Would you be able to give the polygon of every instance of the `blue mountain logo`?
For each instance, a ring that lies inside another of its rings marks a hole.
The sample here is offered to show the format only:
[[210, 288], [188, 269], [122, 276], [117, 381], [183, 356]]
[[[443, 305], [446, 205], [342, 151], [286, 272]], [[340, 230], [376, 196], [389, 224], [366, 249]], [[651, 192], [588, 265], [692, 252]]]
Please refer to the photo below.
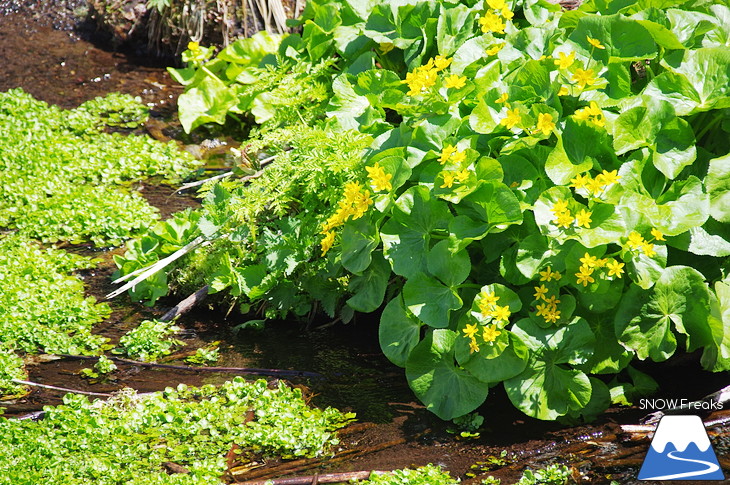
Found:
[[725, 480], [724, 474], [721, 469], [702, 421], [699, 416], [691, 415], [669, 415], [663, 416], [657, 427], [648, 452], [638, 476], [638, 480]]

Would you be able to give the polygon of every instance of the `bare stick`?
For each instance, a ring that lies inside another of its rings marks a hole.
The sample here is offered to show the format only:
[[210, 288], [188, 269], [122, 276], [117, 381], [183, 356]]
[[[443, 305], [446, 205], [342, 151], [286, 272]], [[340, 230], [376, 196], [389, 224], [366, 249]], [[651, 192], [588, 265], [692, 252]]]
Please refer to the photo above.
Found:
[[209, 286], [205, 285], [189, 296], [181, 301], [160, 318], [161, 321], [170, 321], [179, 316], [187, 312], [200, 302], [206, 298], [208, 294]]
[[261, 480], [238, 482], [241, 485], [309, 485], [315, 483], [332, 483], [349, 482], [352, 480], [364, 480], [369, 478], [373, 474], [383, 474], [388, 472], [380, 471], [358, 471], [356, 472], [351, 472], [335, 473], [297, 477], [269, 480]]
[[[198, 367], [178, 365], [153, 363], [126, 359], [112, 356], [107, 358], [115, 362], [128, 365], [133, 365], [143, 367], [172, 369], [185, 371], [202, 372], [221, 372], [239, 374], [245, 374], [278, 377], [304, 377], [323, 378], [321, 374], [309, 371], [287, 370], [275, 369], [253, 368], [225, 367]], [[65, 358], [85, 360], [96, 359], [99, 357], [64, 354], [56, 354], [60, 357]]]
[[92, 396], [106, 397], [110, 397], [113, 395], [106, 393], [97, 393], [93, 392], [83, 391], [60, 387], [48, 385], [37, 383], [30, 381], [21, 380], [17, 379], [11, 379], [12, 382], [19, 384], [59, 391]]
[[[177, 193], [177, 192], [191, 188], [200, 186], [208, 182], [222, 179], [233, 175], [233, 171], [229, 171], [224, 173], [198, 181], [188, 183], [183, 185], [179, 188], [173, 192], [173, 194]], [[260, 167], [263, 167], [268, 164], [275, 160], [277, 156], [275, 155], [262, 160], [259, 164]], [[261, 175], [257, 175], [260, 171], [255, 174], [249, 176], [242, 177], [241, 181], [246, 181], [251, 179], [256, 178]]]
[[[132, 280], [121, 287], [106, 295], [107, 300], [113, 298], [123, 293], [127, 290], [135, 286], [142, 281], [151, 276], [181, 257], [204, 243], [204, 236], [199, 236], [179, 250], [149, 266]], [[117, 283], [126, 280], [131, 275], [127, 275], [112, 282]]]

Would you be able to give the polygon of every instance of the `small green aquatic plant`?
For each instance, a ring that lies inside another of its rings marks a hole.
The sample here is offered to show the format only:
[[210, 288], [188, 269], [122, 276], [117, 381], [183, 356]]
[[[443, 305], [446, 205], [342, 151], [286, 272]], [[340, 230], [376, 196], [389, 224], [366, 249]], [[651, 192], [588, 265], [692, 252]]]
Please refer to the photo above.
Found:
[[[335, 431], [352, 420], [355, 415], [342, 413], [332, 408], [321, 410], [307, 406], [298, 390], [281, 385], [271, 390], [265, 381], [249, 382], [237, 378], [218, 387], [208, 385], [198, 388], [181, 385], [151, 394], [137, 394], [131, 390], [123, 390], [107, 401], [89, 401], [85, 396], [65, 395], [63, 405], [45, 408], [46, 414], [41, 421], [0, 419], [0, 485], [36, 485], [40, 483], [63, 485], [90, 483], [101, 485], [134, 484], [221, 485], [226, 466], [226, 455], [236, 444], [246, 455], [238, 456], [301, 458], [326, 455], [339, 443]], [[169, 476], [162, 467], [167, 461], [185, 469], [189, 472]]]
[[156, 361], [159, 357], [170, 354], [173, 348], [183, 344], [181, 341], [172, 337], [176, 333], [181, 329], [172, 322], [166, 322], [154, 320], [144, 320], [135, 328], [128, 332], [120, 338], [120, 342], [121, 350], [128, 356], [134, 359], [150, 362]]
[[565, 485], [572, 482], [572, 476], [569, 468], [564, 465], [554, 464], [542, 469], [532, 470], [529, 469], [525, 470], [519, 481], [518, 480], [517, 485]]
[[146, 228], [157, 218], [156, 212], [130, 184], [154, 176], [177, 182], [199, 163], [173, 143], [164, 144], [145, 136], [103, 132], [105, 126], [137, 126], [147, 118], [147, 109], [128, 95], [112, 95], [86, 102], [74, 110], [64, 110], [35, 99], [19, 88], [0, 93], [0, 226], [46, 242], [67, 241], [73, 243], [90, 241], [99, 246], [115, 245]]
[[369, 479], [362, 481], [354, 482], [360, 485], [457, 485], [461, 480], [452, 478], [449, 474], [443, 471], [440, 467], [430, 464], [425, 466], [414, 469], [402, 469], [380, 474], [372, 474]]

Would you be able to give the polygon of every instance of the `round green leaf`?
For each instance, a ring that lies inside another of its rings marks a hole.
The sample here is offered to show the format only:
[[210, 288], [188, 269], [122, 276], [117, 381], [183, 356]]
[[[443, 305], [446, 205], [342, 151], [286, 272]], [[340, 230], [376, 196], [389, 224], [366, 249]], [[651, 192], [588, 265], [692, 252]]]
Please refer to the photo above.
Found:
[[442, 240], [433, 247], [429, 252], [427, 258], [427, 266], [430, 273], [451, 288], [464, 282], [471, 272], [471, 263], [467, 253], [464, 249], [452, 254], [449, 248], [449, 240]]
[[428, 325], [435, 328], [446, 328], [449, 324], [449, 317], [451, 310], [461, 309], [462, 301], [454, 289], [444, 286], [440, 281], [420, 273], [406, 281], [403, 290], [404, 300], [407, 307], [415, 316]]
[[471, 412], [484, 402], [488, 393], [488, 386], [454, 364], [454, 344], [456, 333], [449, 330], [432, 330], [412, 351], [406, 365], [406, 374], [410, 387], [427, 408], [443, 420], [450, 420], [454, 418]]
[[381, 348], [388, 359], [396, 365], [404, 367], [412, 350], [419, 342], [422, 324], [419, 320], [408, 313], [404, 306], [402, 294], [399, 294], [387, 304], [381, 316], [379, 330], [379, 340]]

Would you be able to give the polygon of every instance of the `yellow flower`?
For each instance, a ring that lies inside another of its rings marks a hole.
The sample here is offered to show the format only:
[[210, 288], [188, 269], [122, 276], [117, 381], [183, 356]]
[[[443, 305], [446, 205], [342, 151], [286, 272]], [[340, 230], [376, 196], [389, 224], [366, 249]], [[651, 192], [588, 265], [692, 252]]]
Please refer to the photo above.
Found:
[[583, 269], [582, 267], [580, 272], [575, 274], [577, 278], [577, 283], [581, 284], [585, 287], [588, 283], [592, 283], [596, 280], [591, 276], [593, 270], [589, 270], [592, 272], [584, 272], [584, 267]]
[[591, 180], [589, 176], [581, 174], [580, 174], [576, 176], [569, 182], [571, 182], [570, 187], [572, 187], [578, 190], [582, 188], [586, 187], [587, 183]]
[[601, 268], [605, 267], [608, 261], [607, 259], [603, 258], [596, 260], [596, 264], [595, 264], [597, 268]]
[[421, 66], [406, 74], [406, 79], [400, 83], [408, 84], [409, 88], [408, 95], [413, 96], [419, 95], [435, 84], [437, 79], [437, 71], [433, 67], [434, 62], [432, 58], [427, 65]]
[[466, 157], [466, 153], [463, 151], [459, 151], [452, 155], [451, 159], [452, 163], [453, 163], [458, 165], [465, 161]]
[[463, 183], [464, 182], [468, 179], [469, 175], [469, 170], [465, 168], [457, 172], [455, 176], [459, 183]]
[[548, 314], [544, 316], [545, 321], [549, 322], [554, 323], [558, 320], [559, 320], [561, 312], [558, 310], [553, 310], [548, 313]]
[[487, 49], [486, 50], [486, 54], [490, 56], [496, 55], [496, 54], [500, 52], [503, 47], [504, 47], [505, 43], [501, 43]]
[[587, 40], [590, 44], [596, 48], [601, 49], [605, 49], [605, 46], [601, 44], [599, 40], [586, 36]]
[[595, 195], [598, 195], [602, 191], [604, 186], [603, 180], [600, 175], [593, 179], [589, 180], [587, 183], [587, 187], [589, 191]]
[[389, 191], [392, 189], [392, 185], [390, 181], [392, 178], [392, 174], [387, 174], [381, 166], [377, 163], [372, 167], [366, 167], [366, 171], [367, 171], [371, 180], [371, 185], [375, 191], [382, 191], [384, 190]]
[[569, 94], [569, 89], [565, 86], [561, 86], [558, 93], [558, 96], [565, 96]]
[[503, 34], [506, 26], [504, 22], [501, 17], [497, 15], [490, 11], [491, 12], [486, 12], [483, 16], [479, 18], [479, 23], [481, 27], [482, 32], [485, 33], [494, 32]]
[[509, 97], [508, 93], [504, 92], [506, 93], [501, 94], [500, 96], [495, 102], [500, 104], [505, 103], [506, 103]]
[[656, 239], [655, 240], [661, 241], [665, 241], [664, 234], [655, 228], [652, 228], [651, 231], [652, 236]]
[[542, 285], [538, 287], [534, 287], [534, 288], [536, 292], [533, 296], [534, 296], [535, 300], [546, 300], [545, 296], [548, 290], [548, 289], [543, 283]]
[[451, 88], [459, 89], [465, 86], [466, 82], [466, 76], [460, 76], [453, 74], [445, 78], [445, 85], [446, 89]]
[[538, 116], [537, 129], [542, 131], [543, 135], [549, 135], [555, 127], [555, 123], [552, 120], [552, 115], [545, 113], [540, 113]]
[[441, 71], [445, 69], [451, 64], [452, 60], [439, 55], [437, 55], [433, 60], [435, 69], [437, 72]]
[[354, 209], [354, 213], [352, 216], [353, 220], [357, 219], [363, 216], [368, 210], [369, 206], [373, 204], [373, 201], [368, 190], [364, 190], [353, 203]]
[[563, 51], [558, 54], [559, 58], [553, 61], [560, 69], [566, 69], [570, 67], [574, 63], [575, 57], [575, 52], [571, 52], [568, 56]]
[[553, 277], [553, 273], [551, 267], [552, 266], [548, 266], [546, 270], [539, 272], [541, 276], [540, 281], [545, 281], [549, 282], [551, 281]]
[[566, 211], [557, 215], [557, 216], [553, 221], [558, 227], [562, 227], [566, 228], [570, 227], [573, 223], [574, 219], [570, 212], [571, 211]]
[[321, 246], [322, 254], [320, 255], [324, 256], [331, 248], [334, 242], [335, 237], [335, 233], [332, 231], [327, 231], [324, 237], [321, 241]]
[[656, 255], [656, 251], [654, 249], [654, 244], [652, 243], [647, 243], [645, 242], [641, 247], [642, 252], [648, 257], [652, 257]]
[[560, 302], [560, 301], [555, 295], [551, 295], [549, 299], [545, 299], [545, 302], [553, 309], [555, 309]]
[[451, 145], [447, 145], [441, 150], [441, 155], [438, 161], [443, 165], [448, 161], [449, 161], [453, 154], [457, 152], [457, 148], [455, 146]]
[[567, 200], [559, 199], [560, 200], [556, 201], [552, 208], [550, 209], [553, 214], [558, 215], [561, 213], [565, 212], [568, 208], [568, 204]]
[[592, 221], [591, 217], [592, 213], [591, 211], [587, 211], [583, 209], [576, 214], [576, 222], [577, 226], [589, 228]]
[[581, 88], [583, 88], [587, 85], [593, 85], [596, 81], [594, 69], [590, 69], [584, 70], [578, 67], [572, 77], [572, 80], [578, 83]]
[[623, 272], [624, 263], [620, 263], [616, 260], [612, 260], [607, 263], [608, 273], [609, 276], [616, 276], [620, 278]]
[[452, 188], [453, 184], [455, 183], [456, 179], [455, 175], [451, 172], [442, 172], [444, 181], [440, 188]]
[[505, 19], [510, 20], [514, 17], [514, 14], [506, 5], [501, 8], [501, 14]]
[[503, 9], [506, 5], [506, 4], [505, 0], [487, 0], [487, 3], [491, 9], [498, 10]]
[[475, 339], [472, 338], [469, 343], [470, 353], [472, 353], [479, 352], [480, 348]]
[[395, 47], [393, 43], [387, 42], [389, 43], [380, 43], [378, 47], [379, 52], [383, 55], [384, 55], [393, 50]]
[[536, 305], [537, 313], [536, 311], [536, 316], [544, 316], [548, 314], [551, 310], [550, 306], [546, 303], [542, 304], [540, 304]]
[[507, 322], [511, 313], [508, 306], [500, 306], [496, 305], [493, 312], [493, 316], [496, 320], [500, 322]]
[[508, 109], [506, 117], [500, 121], [500, 124], [505, 126], [509, 129], [511, 129], [519, 123], [521, 122], [521, 117], [519, 113], [519, 108], [513, 109]]
[[556, 271], [551, 273], [551, 277], [557, 281], [559, 281], [561, 278], [562, 277], [560, 273]]
[[496, 340], [496, 339], [501, 333], [494, 325], [490, 325], [483, 329], [482, 337], [485, 342], [492, 342]]
[[629, 235], [627, 244], [633, 249], [637, 249], [644, 245], [645, 241], [643, 237], [636, 231], [632, 231]]
[[481, 309], [483, 305], [486, 309], [496, 304], [500, 297], [495, 295], [493, 292], [483, 292], [479, 294], [479, 305]]
[[200, 46], [198, 42], [194, 42], [192, 41], [188, 43], [187, 48], [189, 50], [194, 52], [200, 50]]
[[610, 172], [603, 170], [603, 171], [600, 175], [602, 178], [602, 182], [606, 185], [617, 183], [619, 181], [618, 180], [622, 177], [617, 174], [617, 170], [614, 170]]
[[344, 188], [344, 197], [347, 204], [351, 203], [358, 197], [361, 192], [362, 187], [360, 183], [356, 182], [347, 182]]
[[463, 331], [467, 338], [473, 338], [478, 331], [478, 327], [477, 324], [467, 324], [463, 330]]
[[582, 265], [583, 266], [587, 268], [592, 268], [596, 265], [597, 257], [593, 256], [586, 252], [582, 258], [580, 258]]

